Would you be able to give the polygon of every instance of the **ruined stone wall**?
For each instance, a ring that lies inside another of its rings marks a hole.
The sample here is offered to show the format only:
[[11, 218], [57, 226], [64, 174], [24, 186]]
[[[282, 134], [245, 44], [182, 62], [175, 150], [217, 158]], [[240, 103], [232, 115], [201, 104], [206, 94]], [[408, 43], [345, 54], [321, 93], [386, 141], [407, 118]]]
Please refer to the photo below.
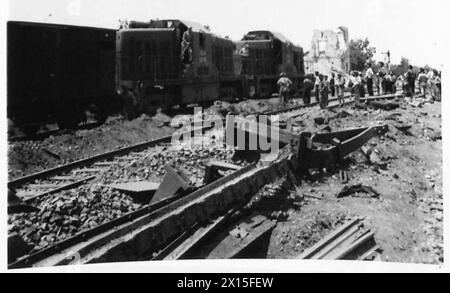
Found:
[[350, 69], [349, 40], [348, 29], [344, 27], [340, 27], [336, 30], [314, 30], [310, 53], [305, 57], [305, 66], [308, 73], [312, 73], [318, 71], [323, 74], [330, 76], [332, 72], [341, 72], [348, 74]]

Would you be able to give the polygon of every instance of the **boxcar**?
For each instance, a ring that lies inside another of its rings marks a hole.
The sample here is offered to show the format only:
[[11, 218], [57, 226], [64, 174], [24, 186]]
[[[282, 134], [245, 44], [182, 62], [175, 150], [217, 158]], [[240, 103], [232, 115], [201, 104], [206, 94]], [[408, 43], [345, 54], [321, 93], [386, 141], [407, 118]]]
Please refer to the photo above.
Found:
[[104, 119], [106, 109], [115, 97], [115, 30], [64, 25], [22, 22], [7, 22], [7, 39], [8, 71], [7, 82], [8, 116], [14, 123], [34, 131], [40, 124], [55, 120], [62, 127], [72, 127], [85, 119], [84, 112], [88, 109], [95, 111], [99, 119]]

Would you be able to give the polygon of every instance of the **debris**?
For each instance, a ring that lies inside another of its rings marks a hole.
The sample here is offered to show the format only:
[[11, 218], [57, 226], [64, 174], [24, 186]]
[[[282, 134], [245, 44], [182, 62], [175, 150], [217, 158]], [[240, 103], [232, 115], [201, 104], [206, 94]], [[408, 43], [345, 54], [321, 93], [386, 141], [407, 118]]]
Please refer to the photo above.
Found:
[[212, 160], [207, 163], [205, 168], [205, 172], [204, 183], [208, 184], [216, 180], [221, 177], [223, 177], [219, 174], [219, 170], [220, 171], [239, 170], [241, 167], [236, 165], [224, 163], [225, 162], [214, 161]]
[[274, 222], [261, 215], [254, 214], [238, 222], [235, 226], [230, 228], [226, 234], [216, 246], [206, 253], [206, 259], [227, 259], [245, 257], [250, 257], [259, 258], [267, 256], [267, 251], [271, 233], [276, 225]]
[[381, 195], [378, 192], [371, 187], [360, 184], [356, 184], [358, 185], [348, 186], [346, 185], [335, 197], [340, 198], [361, 193], [369, 194], [371, 198], [377, 198]]
[[187, 125], [190, 125], [192, 118], [191, 120], [191, 116], [187, 115], [177, 115], [177, 116], [173, 118], [170, 122], [170, 127], [175, 128], [180, 128]]
[[327, 125], [328, 126], [323, 127], [319, 132], [323, 133], [324, 132], [330, 133], [331, 131], [331, 127]]
[[319, 125], [323, 125], [325, 122], [325, 118], [323, 117], [318, 117], [314, 118], [314, 120], [315, 124]]
[[400, 106], [400, 104], [395, 102], [387, 101], [379, 102], [381, 101], [373, 101], [369, 102], [369, 104], [370, 106], [376, 109], [382, 109], [388, 111], [399, 108]]
[[178, 170], [166, 164], [165, 168], [167, 173], [164, 178], [154, 196], [149, 203], [151, 204], [173, 196], [181, 190], [186, 191], [191, 187], [191, 183], [188, 177], [180, 170]]
[[321, 200], [323, 198], [323, 194], [322, 194], [319, 196], [314, 195], [309, 193], [303, 193], [303, 195], [302, 193], [303, 197], [307, 197]]
[[305, 259], [350, 260], [379, 260], [381, 251], [381, 247], [375, 243], [374, 234], [370, 229], [365, 229], [361, 219], [355, 219], [340, 227], [340, 228], [329, 234], [312, 247], [299, 256], [300, 259]]
[[52, 157], [58, 160], [61, 160], [61, 157], [53, 152], [51, 151], [46, 148], [42, 148], [43, 151]]
[[111, 188], [119, 191], [129, 195], [138, 202], [149, 203], [152, 198], [158, 189], [161, 184], [153, 182], [145, 181], [141, 181], [139, 182], [134, 182], [119, 184], [115, 184], [110, 186]]

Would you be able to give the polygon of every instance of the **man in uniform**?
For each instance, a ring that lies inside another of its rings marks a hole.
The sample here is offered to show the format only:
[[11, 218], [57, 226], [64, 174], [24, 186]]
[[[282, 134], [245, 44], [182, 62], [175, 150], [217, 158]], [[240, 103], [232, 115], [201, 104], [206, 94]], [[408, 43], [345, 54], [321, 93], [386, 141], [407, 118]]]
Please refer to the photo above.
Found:
[[374, 73], [372, 67], [373, 66], [369, 63], [367, 63], [367, 67], [365, 75], [365, 79], [369, 96], [374, 96], [373, 87], [373, 79]]
[[362, 81], [360, 76], [358, 72], [357, 71], [353, 71], [353, 76], [351, 80], [351, 82], [353, 86], [354, 99], [356, 104], [360, 103], [360, 95], [361, 93], [360, 88], [362, 84]]
[[333, 98], [335, 95], [335, 74], [333, 73], [331, 73], [331, 78], [329, 83], [330, 87], [330, 94]]
[[428, 79], [424, 68], [420, 68], [420, 71], [418, 76], [418, 80], [420, 92], [420, 94], [426, 97], [427, 87], [428, 83]]
[[343, 100], [344, 95], [345, 83], [346, 82], [341, 73], [338, 73], [338, 74], [335, 87], [336, 89], [339, 105], [341, 107], [345, 106], [344, 105], [344, 98]]
[[314, 77], [312, 74], [306, 76], [303, 82], [304, 88], [304, 93], [303, 100], [305, 105], [309, 105], [311, 101], [311, 92], [314, 88]]
[[414, 72], [413, 71], [413, 66], [409, 64], [409, 68], [407, 72], [406, 73], [406, 80], [408, 88], [407, 96], [409, 96], [414, 97], [415, 91], [415, 83], [416, 77]]
[[291, 85], [292, 85], [292, 81], [288, 78], [284, 72], [282, 72], [278, 81], [277, 84], [279, 87], [279, 94], [281, 101], [283, 104], [287, 101]]

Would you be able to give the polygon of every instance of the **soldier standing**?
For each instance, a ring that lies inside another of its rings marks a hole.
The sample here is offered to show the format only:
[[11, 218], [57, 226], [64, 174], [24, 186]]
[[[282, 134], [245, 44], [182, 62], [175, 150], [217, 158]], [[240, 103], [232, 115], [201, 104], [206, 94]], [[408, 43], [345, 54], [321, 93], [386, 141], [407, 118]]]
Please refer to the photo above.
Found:
[[330, 89], [330, 93], [333, 98], [335, 95], [335, 76], [333, 72], [331, 75], [330, 83], [329, 81]]
[[322, 109], [326, 109], [328, 105], [329, 86], [329, 84], [327, 80], [327, 76], [320, 75], [319, 77], [320, 83], [320, 102], [319, 102], [321, 110]]
[[373, 87], [373, 79], [374, 73], [372, 67], [373, 66], [369, 63], [367, 63], [367, 67], [365, 75], [365, 79], [369, 96], [374, 96]]
[[344, 106], [344, 98], [343, 100], [344, 95], [345, 83], [346, 82], [341, 73], [338, 73], [338, 75], [335, 86], [339, 104], [340, 108]]
[[315, 74], [315, 79], [314, 86], [315, 92], [316, 102], [319, 102], [320, 98], [320, 83], [321, 85], [320, 75], [318, 71], [316, 71]]
[[290, 88], [292, 84], [292, 81], [288, 78], [284, 72], [282, 72], [278, 81], [277, 84], [279, 87], [279, 94], [281, 101], [283, 104], [287, 101]]
[[305, 105], [309, 105], [311, 100], [311, 92], [314, 87], [314, 81], [313, 83], [314, 77], [313, 75], [307, 75], [304, 80], [303, 82], [304, 88], [304, 93], [303, 100]]
[[190, 26], [183, 34], [182, 38], [181, 47], [181, 60], [182, 60], [184, 64], [188, 64], [192, 63], [192, 29]]
[[415, 89], [415, 82], [416, 78], [414, 73], [413, 70], [413, 66], [409, 64], [409, 68], [407, 72], [406, 73], [406, 79], [408, 91], [407, 92], [407, 96], [409, 96], [414, 97]]
[[248, 60], [250, 55], [250, 51], [248, 43], [245, 43], [243, 47], [239, 50], [239, 55], [241, 58], [240, 70], [240, 74], [247, 74], [248, 62], [249, 62]]

